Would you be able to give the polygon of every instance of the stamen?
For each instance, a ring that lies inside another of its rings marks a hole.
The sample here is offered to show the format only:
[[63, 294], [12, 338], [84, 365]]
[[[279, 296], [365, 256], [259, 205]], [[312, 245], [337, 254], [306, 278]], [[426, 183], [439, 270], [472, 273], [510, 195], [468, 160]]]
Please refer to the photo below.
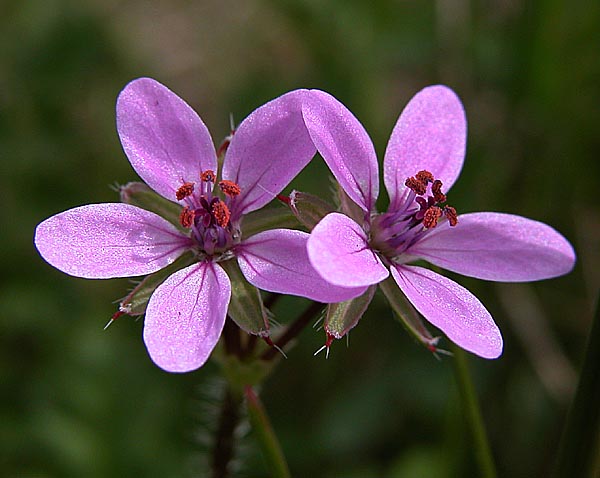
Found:
[[212, 213], [214, 217], [217, 224], [222, 227], [225, 228], [229, 222], [230, 216], [230, 212], [227, 206], [224, 202], [219, 200], [212, 205]]
[[450, 206], [445, 206], [444, 209], [444, 214], [452, 227], [456, 226], [458, 222], [456, 209]]
[[219, 182], [219, 186], [222, 192], [226, 195], [232, 198], [237, 196], [241, 193], [241, 188], [235, 183], [231, 181], [227, 180], [223, 180]]
[[420, 195], [421, 195], [425, 194], [427, 185], [426, 183], [414, 177], [411, 177], [406, 179], [405, 184], [408, 188], [412, 190], [415, 194]]
[[188, 228], [192, 227], [193, 223], [194, 223], [195, 211], [191, 209], [187, 206], [185, 206], [182, 210], [180, 216], [180, 222], [181, 224], [184, 228]]
[[424, 216], [423, 221], [423, 226], [427, 229], [434, 228], [437, 224], [439, 219], [442, 215], [442, 209], [436, 206], [432, 206], [427, 209]]
[[433, 183], [431, 189], [436, 203], [442, 203], [446, 201], [446, 195], [442, 193], [441, 189], [442, 185], [441, 181], [436, 179]]
[[176, 198], [177, 200], [181, 200], [193, 194], [194, 188], [194, 183], [190, 182], [185, 182], [176, 192]]
[[216, 179], [215, 173], [211, 170], [206, 170], [201, 173], [200, 177], [203, 182], [209, 182], [214, 183]]
[[417, 180], [426, 184], [434, 181], [434, 177], [432, 173], [426, 170], [423, 170], [418, 172], [415, 176]]

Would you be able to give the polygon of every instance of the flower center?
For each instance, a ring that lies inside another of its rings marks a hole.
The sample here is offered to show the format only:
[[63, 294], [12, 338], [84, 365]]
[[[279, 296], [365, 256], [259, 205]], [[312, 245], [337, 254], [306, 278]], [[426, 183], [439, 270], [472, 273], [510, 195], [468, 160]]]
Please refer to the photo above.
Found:
[[219, 189], [224, 194], [222, 198], [213, 194], [217, 175], [211, 170], [205, 170], [200, 175], [200, 183], [198, 189], [193, 182], [184, 182], [176, 192], [177, 201], [184, 201], [184, 206], [180, 215], [180, 222], [183, 227], [191, 230], [191, 236], [197, 241], [199, 253], [217, 260], [226, 259], [230, 257], [227, 253], [232, 247], [240, 242], [241, 234], [239, 228], [239, 221], [231, 217], [230, 207], [231, 203], [241, 192], [241, 188], [234, 182], [226, 180], [219, 181]]
[[458, 220], [456, 210], [452, 207], [444, 204], [447, 198], [442, 191], [442, 181], [434, 178], [433, 174], [424, 170], [406, 179], [405, 185], [409, 190], [403, 202], [396, 210], [377, 215], [371, 220], [371, 246], [389, 259], [395, 259], [421, 238], [443, 221], [447, 221], [451, 227], [457, 226]]

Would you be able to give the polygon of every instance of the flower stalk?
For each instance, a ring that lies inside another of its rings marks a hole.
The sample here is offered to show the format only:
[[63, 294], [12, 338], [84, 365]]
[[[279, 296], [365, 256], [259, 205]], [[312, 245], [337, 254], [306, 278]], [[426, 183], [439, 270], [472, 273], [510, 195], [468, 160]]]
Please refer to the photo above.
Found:
[[264, 457], [273, 478], [291, 478], [290, 471], [278, 440], [273, 429], [264, 407], [258, 396], [252, 387], [248, 386], [245, 389], [245, 395], [248, 414], [252, 427], [255, 432]]
[[453, 361], [456, 381], [458, 386], [461, 404], [472, 440], [474, 445], [476, 458], [480, 472], [481, 478], [495, 478], [497, 475], [491, 449], [488, 440], [477, 396], [471, 377], [468, 366], [467, 353], [452, 343], [452, 349], [454, 357]]

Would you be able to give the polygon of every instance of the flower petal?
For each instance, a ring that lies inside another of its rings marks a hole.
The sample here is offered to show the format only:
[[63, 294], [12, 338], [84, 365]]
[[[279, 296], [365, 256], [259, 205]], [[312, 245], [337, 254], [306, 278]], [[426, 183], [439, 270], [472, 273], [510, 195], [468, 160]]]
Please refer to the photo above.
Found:
[[501, 334], [490, 314], [476, 297], [463, 287], [449, 279], [424, 268], [403, 265], [391, 267], [392, 274], [399, 287], [415, 307], [427, 320], [446, 334], [448, 338], [464, 349], [484, 358], [494, 359], [500, 356], [503, 348], [503, 342]]
[[130, 205], [118, 203], [107, 203], [82, 206], [60, 213], [45, 220], [37, 226], [34, 239], [36, 247], [44, 259], [53, 266], [65, 273], [79, 277], [96, 279], [144, 275], [155, 272], [170, 264], [190, 246], [190, 239], [184, 236], [170, 223], [156, 214]]
[[256, 287], [273, 292], [302, 296], [319, 302], [330, 303], [345, 301], [360, 295], [365, 291], [366, 287], [341, 287], [333, 285], [324, 280], [311, 265], [307, 253], [306, 246], [309, 235], [301, 231], [282, 229], [264, 231], [243, 242], [238, 258], [240, 267], [247, 280]]
[[176, 201], [175, 192], [186, 181], [197, 182], [201, 171], [209, 169], [216, 172], [217, 162], [214, 145], [208, 130], [196, 112], [184, 101], [163, 85], [149, 78], [140, 78], [129, 83], [120, 94], [117, 101], [117, 128], [123, 148], [133, 167], [142, 179], [157, 192], [169, 200]]
[[341, 213], [331, 213], [324, 218], [316, 225], [311, 234], [307, 245], [308, 255], [313, 266], [327, 281], [333, 284], [345, 287], [362, 287], [378, 283], [388, 277], [389, 272], [375, 253], [371, 250], [365, 233], [362, 228], [351, 219]]
[[272, 200], [305, 167], [315, 154], [316, 150], [308, 134], [301, 115], [302, 99], [307, 90], [296, 90], [283, 95], [269, 102], [252, 112], [237, 128], [226, 153], [223, 168], [223, 178], [237, 183], [241, 189], [241, 193], [233, 203], [232, 214], [242, 214], [258, 209]]
[[374, 209], [379, 190], [378, 167], [376, 154], [371, 140], [364, 128], [355, 116], [341, 103], [335, 98], [327, 93], [317, 90], [311, 90], [304, 103], [303, 108], [304, 120], [314, 143], [335, 177], [351, 199], [368, 213]]
[[230, 283], [227, 275], [221, 267], [213, 263], [204, 262], [194, 264], [173, 274], [156, 289], [149, 301], [145, 317], [143, 337], [149, 354], [156, 365], [169, 372], [188, 372], [201, 367], [207, 360], [219, 339], [224, 325], [231, 292]]
[[407, 252], [446, 269], [465, 275], [487, 280], [507, 282], [532, 281], [554, 277], [568, 273], [573, 268], [575, 261], [575, 253], [569, 242], [558, 232], [546, 224], [519, 216], [507, 214], [486, 212], [460, 215], [456, 227], [445, 225], [433, 230]]
[[447, 192], [454, 183], [460, 172], [463, 164], [466, 144], [466, 119], [463, 107], [459, 99], [451, 89], [440, 85], [425, 88], [415, 95], [402, 112], [392, 132], [384, 158], [384, 182], [390, 196], [391, 208], [397, 207], [406, 188], [404, 184], [406, 179], [413, 176], [421, 170], [427, 170], [443, 182], [443, 191]]

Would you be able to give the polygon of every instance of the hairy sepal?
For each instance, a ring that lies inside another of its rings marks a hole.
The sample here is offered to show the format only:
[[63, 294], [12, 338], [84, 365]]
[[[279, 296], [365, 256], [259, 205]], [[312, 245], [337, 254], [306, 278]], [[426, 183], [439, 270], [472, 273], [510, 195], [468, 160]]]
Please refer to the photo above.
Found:
[[227, 273], [231, 282], [231, 298], [228, 311], [228, 314], [241, 329], [250, 334], [256, 335], [264, 338], [270, 336], [268, 319], [269, 315], [268, 310], [264, 307], [260, 293], [258, 289], [250, 284], [244, 277], [236, 260], [230, 260], [219, 263]]
[[146, 210], [153, 212], [167, 220], [173, 224], [181, 230], [185, 230], [180, 222], [180, 216], [182, 208], [179, 204], [172, 202], [158, 194], [144, 183], [138, 182], [131, 182], [119, 187], [119, 193], [121, 202], [139, 207]]
[[328, 335], [338, 339], [342, 338], [345, 335], [355, 326], [363, 315], [371, 301], [376, 290], [376, 286], [372, 285], [361, 295], [353, 299], [346, 301], [328, 305], [324, 325], [325, 330]]

